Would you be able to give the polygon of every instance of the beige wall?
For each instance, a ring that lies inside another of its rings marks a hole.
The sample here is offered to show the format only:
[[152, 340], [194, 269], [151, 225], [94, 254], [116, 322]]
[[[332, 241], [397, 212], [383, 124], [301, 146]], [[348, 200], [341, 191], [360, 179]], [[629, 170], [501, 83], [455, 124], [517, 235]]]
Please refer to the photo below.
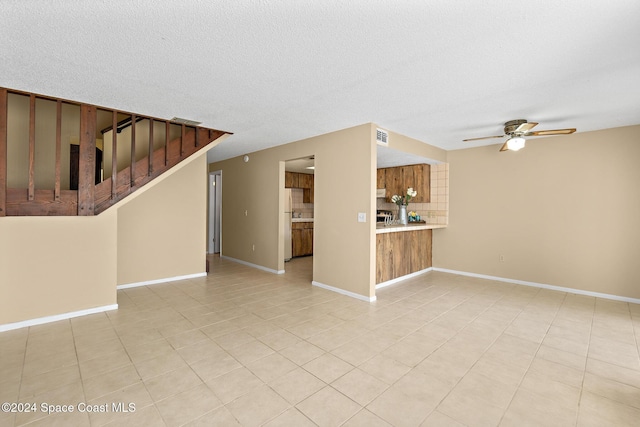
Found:
[[401, 151], [425, 158], [431, 159], [438, 162], [447, 162], [447, 151], [430, 145], [426, 143], [404, 135], [382, 128], [383, 129], [388, 131], [389, 135], [389, 142], [388, 147], [395, 150]]
[[[375, 215], [375, 141], [375, 126], [367, 124], [248, 154], [251, 159], [246, 163], [239, 157], [211, 164], [209, 171], [222, 170], [222, 255], [277, 271], [284, 270], [283, 235], [284, 161], [315, 154], [314, 235], [314, 281], [367, 297], [374, 296], [375, 274]], [[357, 223], [357, 212], [367, 213], [367, 223]]]
[[147, 190], [118, 208], [118, 242], [117, 259], [118, 265], [117, 284], [120, 285], [190, 275], [205, 272], [206, 254], [207, 171], [206, 153], [201, 152], [191, 161], [177, 168], [171, 176], [158, 182]]
[[[640, 270], [637, 265], [640, 254], [640, 191], [638, 187], [640, 180], [640, 125], [614, 129], [530, 140], [522, 151], [498, 153], [499, 145], [448, 152], [450, 187], [450, 212], [448, 229], [434, 231], [434, 266], [442, 268], [640, 299]], [[504, 256], [504, 262], [499, 261], [500, 254]]]
[[7, 217], [0, 219], [0, 296], [0, 325], [116, 304], [116, 238], [117, 216], [115, 211], [108, 211], [95, 217]]

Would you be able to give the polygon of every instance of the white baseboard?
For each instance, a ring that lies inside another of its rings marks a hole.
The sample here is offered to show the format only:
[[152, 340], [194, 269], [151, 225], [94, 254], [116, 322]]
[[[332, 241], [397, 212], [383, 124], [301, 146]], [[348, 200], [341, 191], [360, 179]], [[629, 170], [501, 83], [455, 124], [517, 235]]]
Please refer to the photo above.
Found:
[[163, 283], [182, 280], [194, 278], [204, 277], [208, 274], [205, 272], [197, 273], [188, 275], [178, 276], [166, 278], [147, 281], [137, 282], [128, 284], [118, 285], [117, 288], [119, 290], [138, 287]]
[[372, 302], [376, 301], [376, 296], [370, 297], [358, 294], [338, 288], [328, 285], [316, 281], [312, 281], [312, 285], [338, 293], [351, 297], [364, 301], [368, 302]]
[[533, 282], [519, 280], [487, 275], [454, 270], [433, 267], [433, 271], [437, 271], [442, 272], [466, 276], [498, 281], [533, 287], [541, 288], [563, 292], [594, 297], [631, 303], [640, 304], [640, 299], [614, 295], [571, 288], [564, 287]]
[[3, 332], [16, 329], [44, 324], [77, 317], [109, 311], [118, 309], [118, 304], [114, 304], [110, 305], [104, 306], [55, 315], [49, 316], [1, 325], [0, 326], [0, 332]]
[[221, 258], [235, 262], [254, 268], [262, 270], [268, 272], [276, 274], [284, 274], [286, 270], [276, 270], [272, 269], [245, 261], [230, 257], [221, 255]]
[[377, 290], [408, 279], [431, 271], [434, 269], [430, 266], [429, 268], [405, 275], [388, 281], [382, 282], [376, 285], [375, 288]]

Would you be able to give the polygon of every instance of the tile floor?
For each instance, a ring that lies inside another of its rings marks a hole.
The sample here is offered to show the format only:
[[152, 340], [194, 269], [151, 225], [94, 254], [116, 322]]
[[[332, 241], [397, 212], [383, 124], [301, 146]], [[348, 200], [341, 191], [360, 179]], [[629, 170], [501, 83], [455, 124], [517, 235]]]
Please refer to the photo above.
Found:
[[[153, 426], [314, 426], [638, 426], [640, 422], [640, 305], [433, 272], [378, 291], [378, 302], [371, 304], [310, 286], [311, 257], [288, 262], [286, 275], [273, 275], [213, 256], [209, 277], [118, 291], [118, 310], [0, 334], [0, 402], [36, 403], [36, 412], [0, 413], [0, 425]], [[41, 405], [74, 405], [75, 413], [43, 413]], [[135, 412], [116, 412], [113, 404], [135, 405]], [[80, 403], [98, 411], [107, 407], [108, 412], [88, 412]]]

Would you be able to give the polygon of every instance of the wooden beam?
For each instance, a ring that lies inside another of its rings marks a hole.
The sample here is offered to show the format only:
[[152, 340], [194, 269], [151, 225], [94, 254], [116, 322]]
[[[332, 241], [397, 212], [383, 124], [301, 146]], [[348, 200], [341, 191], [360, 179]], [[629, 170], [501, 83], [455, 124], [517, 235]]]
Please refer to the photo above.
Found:
[[27, 201], [27, 189], [15, 189], [9, 188], [7, 191], [7, 203], [6, 201], [7, 216], [76, 216], [78, 213], [78, 198], [77, 191], [71, 190], [62, 190], [59, 201], [54, 200], [54, 190], [50, 190], [36, 189], [34, 201]]
[[136, 126], [136, 115], [132, 113], [131, 120], [131, 147], [130, 170], [130, 187], [135, 187], [135, 174], [136, 152], [136, 132], [135, 134]]
[[29, 131], [29, 153], [28, 176], [28, 200], [34, 200], [35, 194], [35, 116], [36, 96], [32, 93], [30, 96]]
[[[117, 132], [113, 131], [112, 134], [112, 156], [111, 175], [112, 179], [111, 198], [116, 200], [117, 194]], [[112, 123], [113, 129], [117, 129], [117, 111], [113, 109], [112, 114]]]
[[7, 183], [7, 109], [7, 89], [4, 88], [0, 88], [0, 217], [6, 216]]
[[90, 216], [94, 215], [95, 209], [95, 172], [96, 164], [95, 160], [96, 150], [96, 122], [97, 120], [96, 107], [92, 105], [82, 104], [81, 107], [80, 128], [79, 167], [78, 190], [78, 216]]
[[168, 162], [168, 152], [170, 140], [170, 122], [166, 120], [165, 125], [165, 152], [164, 150], [165, 155], [164, 162], [164, 166], [167, 166]]
[[153, 162], [154, 140], [154, 122], [153, 118], [149, 118], [149, 136], [148, 159], [148, 176], [151, 176], [153, 172]]
[[60, 199], [61, 173], [61, 138], [62, 116], [62, 101], [58, 99], [56, 109], [56, 130], [55, 169], [55, 179], [54, 196], [54, 200], [59, 201]]

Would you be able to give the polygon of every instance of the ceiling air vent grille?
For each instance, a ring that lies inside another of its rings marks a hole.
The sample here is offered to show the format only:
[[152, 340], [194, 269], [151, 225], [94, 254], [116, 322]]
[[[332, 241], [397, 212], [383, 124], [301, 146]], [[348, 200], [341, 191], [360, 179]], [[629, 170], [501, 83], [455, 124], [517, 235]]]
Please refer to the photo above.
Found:
[[381, 145], [388, 146], [389, 138], [388, 132], [384, 130], [378, 128], [377, 130], [376, 128], [376, 142]]
[[179, 124], [183, 124], [187, 126], [198, 126], [203, 122], [199, 122], [194, 120], [184, 119], [186, 118], [172, 117], [171, 122]]

